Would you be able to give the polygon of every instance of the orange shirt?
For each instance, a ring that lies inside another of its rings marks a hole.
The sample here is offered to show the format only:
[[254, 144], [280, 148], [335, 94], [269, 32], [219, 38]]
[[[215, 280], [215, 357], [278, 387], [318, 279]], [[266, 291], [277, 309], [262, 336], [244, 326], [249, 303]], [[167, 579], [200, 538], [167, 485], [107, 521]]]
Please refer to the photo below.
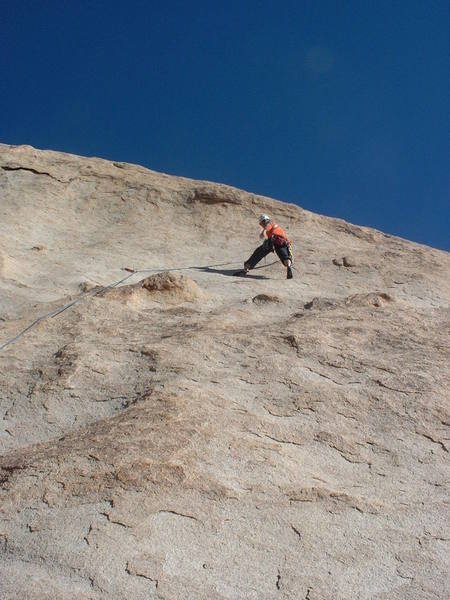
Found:
[[290, 242], [288, 237], [283, 228], [278, 225], [275, 223], [269, 223], [264, 230], [266, 235], [269, 240], [275, 235], [280, 237], [284, 239], [289, 243]]

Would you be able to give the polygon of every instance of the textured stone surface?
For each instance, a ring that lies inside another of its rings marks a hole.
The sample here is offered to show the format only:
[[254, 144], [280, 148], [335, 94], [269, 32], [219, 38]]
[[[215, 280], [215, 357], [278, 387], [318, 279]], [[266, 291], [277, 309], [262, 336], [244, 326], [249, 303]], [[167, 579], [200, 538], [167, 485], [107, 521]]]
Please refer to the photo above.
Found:
[[[46, 318], [0, 352], [1, 421], [0, 426], [0, 594], [1, 598], [54, 599], [264, 600], [283, 599], [433, 599], [449, 597], [448, 427], [450, 258], [449, 254], [225, 186], [169, 176], [126, 164], [0, 144], [0, 347], [37, 319], [77, 300], [65, 311]], [[284, 268], [270, 255], [265, 266], [240, 279], [231, 276], [258, 244], [256, 214], [269, 213], [287, 229], [295, 244], [295, 279], [286, 281]]]

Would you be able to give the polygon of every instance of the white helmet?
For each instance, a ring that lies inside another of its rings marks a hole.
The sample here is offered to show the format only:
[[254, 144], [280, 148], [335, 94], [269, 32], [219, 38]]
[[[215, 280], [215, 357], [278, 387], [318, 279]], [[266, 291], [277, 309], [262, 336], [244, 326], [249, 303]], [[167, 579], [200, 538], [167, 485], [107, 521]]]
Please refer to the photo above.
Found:
[[262, 224], [267, 225], [271, 221], [270, 217], [266, 214], [261, 214], [258, 218], [259, 225], [260, 224]]

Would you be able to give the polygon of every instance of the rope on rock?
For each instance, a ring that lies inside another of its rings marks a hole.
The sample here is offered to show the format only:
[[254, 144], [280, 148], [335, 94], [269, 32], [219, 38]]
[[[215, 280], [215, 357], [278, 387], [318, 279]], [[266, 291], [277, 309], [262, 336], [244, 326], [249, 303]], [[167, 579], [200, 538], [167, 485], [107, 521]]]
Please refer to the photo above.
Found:
[[[179, 267], [168, 269], [164, 267], [132, 271], [124, 277], [108, 285], [93, 289], [81, 295], [70, 302], [50, 312], [43, 315], [38, 318], [12, 338], [0, 345], [0, 351], [19, 339], [26, 333], [46, 319], [53, 318], [70, 308], [81, 301], [89, 297], [93, 297], [98, 295], [109, 289], [116, 287], [133, 276], [139, 274], [157, 272], [167, 272], [210, 268], [231, 265], [241, 263], [240, 259], [231, 262], [202, 266], [203, 267], [195, 266]], [[274, 262], [257, 268], [264, 268], [273, 264], [278, 261]], [[124, 269], [130, 271], [132, 269]]]

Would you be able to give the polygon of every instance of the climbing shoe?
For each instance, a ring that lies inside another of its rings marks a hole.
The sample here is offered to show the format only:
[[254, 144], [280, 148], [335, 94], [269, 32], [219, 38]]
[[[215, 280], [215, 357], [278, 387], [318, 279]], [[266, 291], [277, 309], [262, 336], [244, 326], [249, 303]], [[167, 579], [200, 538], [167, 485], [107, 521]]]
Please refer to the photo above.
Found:
[[293, 277], [293, 272], [291, 267], [289, 265], [287, 268], [287, 279], [292, 279]]

